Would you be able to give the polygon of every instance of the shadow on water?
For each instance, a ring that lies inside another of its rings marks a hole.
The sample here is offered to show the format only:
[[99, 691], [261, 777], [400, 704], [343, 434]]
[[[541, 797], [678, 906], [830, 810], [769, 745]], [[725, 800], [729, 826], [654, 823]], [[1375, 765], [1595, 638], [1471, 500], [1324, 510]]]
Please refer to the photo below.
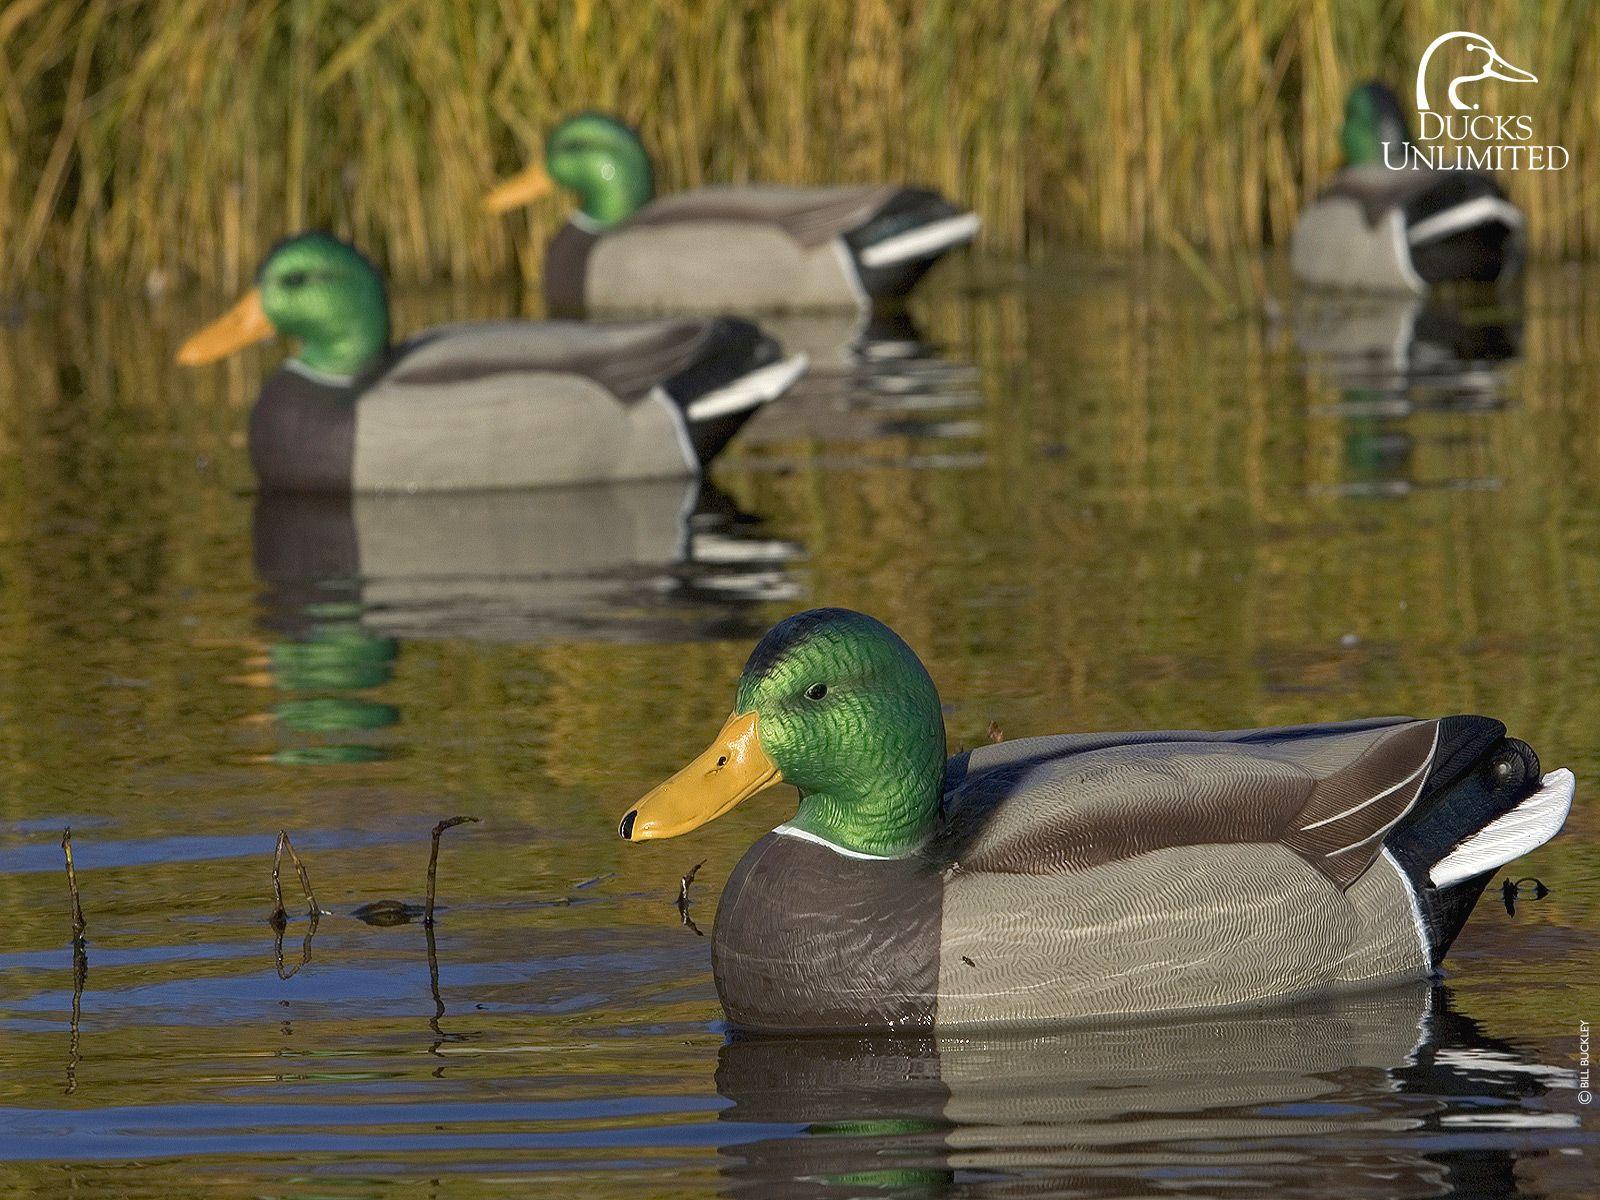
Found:
[[731, 1103], [721, 1120], [763, 1128], [759, 1136], [724, 1148], [729, 1195], [770, 1197], [1071, 1195], [1118, 1197], [1200, 1187], [1207, 1196], [1508, 1196], [1520, 1194], [1511, 1140], [1532, 1137], [1548, 1148], [1583, 1142], [1575, 1114], [1555, 1094], [1572, 1076], [1485, 1034], [1476, 1022], [1454, 1010], [1449, 992], [1421, 984], [1311, 1008], [1160, 1024], [999, 1036], [840, 1038], [731, 1038], [718, 1056], [717, 1088]]

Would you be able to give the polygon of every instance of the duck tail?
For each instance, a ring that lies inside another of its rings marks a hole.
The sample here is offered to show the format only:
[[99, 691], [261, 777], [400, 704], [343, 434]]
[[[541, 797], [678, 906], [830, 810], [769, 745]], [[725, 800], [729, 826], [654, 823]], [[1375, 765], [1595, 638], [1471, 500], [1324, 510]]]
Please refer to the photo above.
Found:
[[1520, 270], [1525, 256], [1525, 219], [1491, 178], [1468, 171], [1447, 171], [1441, 182], [1406, 202], [1404, 212], [1407, 242], [1414, 269], [1429, 285], [1457, 279], [1490, 282], [1513, 278]]
[[873, 303], [904, 298], [933, 264], [949, 250], [972, 241], [981, 226], [977, 214], [959, 208], [931, 189], [901, 188], [870, 219], [845, 235], [863, 291]]
[[714, 458], [758, 409], [785, 393], [809, 365], [804, 355], [785, 356], [779, 343], [748, 320], [721, 316], [707, 323], [706, 334], [694, 362], [664, 383], [664, 389], [682, 411], [688, 438], [702, 468]]
[[1574, 779], [1567, 769], [1542, 774], [1536, 753], [1523, 741], [1506, 737], [1500, 722], [1477, 716], [1457, 716], [1441, 720], [1438, 752], [1417, 804], [1386, 838], [1384, 844], [1411, 881], [1437, 968], [1496, 869], [1545, 843], [1561, 829], [1571, 805]]

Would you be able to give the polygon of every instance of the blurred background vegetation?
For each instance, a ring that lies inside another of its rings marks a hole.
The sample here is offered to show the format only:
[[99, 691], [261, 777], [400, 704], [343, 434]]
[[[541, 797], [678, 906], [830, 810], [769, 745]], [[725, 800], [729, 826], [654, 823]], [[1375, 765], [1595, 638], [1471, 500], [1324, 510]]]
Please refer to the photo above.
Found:
[[1459, 27], [1481, 31], [1540, 80], [1530, 88], [1482, 84], [1484, 107], [1531, 114], [1541, 141], [1568, 145], [1573, 163], [1562, 173], [1519, 173], [1506, 182], [1529, 214], [1535, 250], [1546, 257], [1591, 254], [1600, 243], [1600, 163], [1590, 151], [1600, 118], [1600, 26], [1585, 0], [1415, 0], [1252, 0], [1136, 5], [1117, 0], [860, 0], [187, 0], [4, 0], [0, 15], [0, 280], [73, 281], [107, 277], [152, 288], [196, 278], [230, 289], [249, 276], [267, 245], [288, 231], [322, 225], [359, 240], [404, 280], [536, 275], [544, 239], [565, 213], [555, 201], [511, 222], [486, 218], [477, 201], [491, 180], [538, 152], [551, 122], [586, 106], [616, 111], [642, 127], [666, 190], [719, 181], [926, 180], [980, 210], [989, 248], [1014, 253], [1054, 243], [1229, 252], [1283, 240], [1298, 208], [1337, 164], [1337, 125], [1347, 87], [1376, 74], [1406, 93], [1420, 52], [1436, 34]]

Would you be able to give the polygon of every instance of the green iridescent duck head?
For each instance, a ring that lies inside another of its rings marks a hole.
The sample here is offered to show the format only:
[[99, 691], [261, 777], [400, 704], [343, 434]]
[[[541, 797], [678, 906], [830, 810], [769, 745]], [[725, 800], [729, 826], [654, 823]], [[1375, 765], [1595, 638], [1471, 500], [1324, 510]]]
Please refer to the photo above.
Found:
[[946, 761], [945, 731], [937, 690], [919, 658], [897, 634], [875, 619], [847, 609], [825, 608], [799, 613], [774, 626], [755, 647], [739, 678], [733, 715], [705, 752], [651, 792], [623, 817], [619, 831], [628, 840], [675, 837], [709, 822], [773, 783], [788, 782], [800, 791], [799, 811], [786, 826], [851, 853], [887, 857], [906, 855], [926, 841], [938, 818]]
[[284, 240], [271, 250], [257, 273], [256, 284], [231, 310], [184, 341], [176, 360], [183, 365], [199, 365], [215, 361], [278, 333], [298, 339], [301, 344], [295, 359], [309, 369], [333, 377], [353, 377], [382, 355], [389, 342], [389, 308], [383, 283], [374, 265], [354, 247], [326, 233], [311, 232]]
[[546, 145], [543, 165], [536, 162], [488, 192], [484, 204], [491, 213], [502, 213], [537, 200], [559, 185], [577, 194], [584, 219], [596, 228], [606, 228], [624, 221], [654, 197], [654, 183], [651, 162], [636, 131], [618, 119], [600, 113], [584, 113], [565, 120], [552, 133]]
[[1341, 133], [1341, 143], [1347, 165], [1379, 164], [1384, 161], [1384, 143], [1392, 143], [1397, 149], [1390, 154], [1396, 159], [1400, 158], [1399, 149], [1410, 141], [1408, 123], [1395, 93], [1382, 83], [1368, 82], [1353, 89], [1348, 98]]

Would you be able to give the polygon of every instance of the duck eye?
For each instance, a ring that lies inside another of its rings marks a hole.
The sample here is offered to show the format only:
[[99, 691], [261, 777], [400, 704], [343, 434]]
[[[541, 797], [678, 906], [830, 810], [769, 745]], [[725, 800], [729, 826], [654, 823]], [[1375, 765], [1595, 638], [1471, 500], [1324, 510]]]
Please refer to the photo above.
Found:
[[826, 684], [820, 683], [814, 683], [805, 690], [804, 694], [807, 699], [814, 701], [818, 701], [822, 699], [826, 696], [828, 689]]
[[309, 273], [305, 271], [294, 271], [283, 274], [280, 280], [283, 286], [290, 288], [298, 288], [306, 285], [309, 279]]

